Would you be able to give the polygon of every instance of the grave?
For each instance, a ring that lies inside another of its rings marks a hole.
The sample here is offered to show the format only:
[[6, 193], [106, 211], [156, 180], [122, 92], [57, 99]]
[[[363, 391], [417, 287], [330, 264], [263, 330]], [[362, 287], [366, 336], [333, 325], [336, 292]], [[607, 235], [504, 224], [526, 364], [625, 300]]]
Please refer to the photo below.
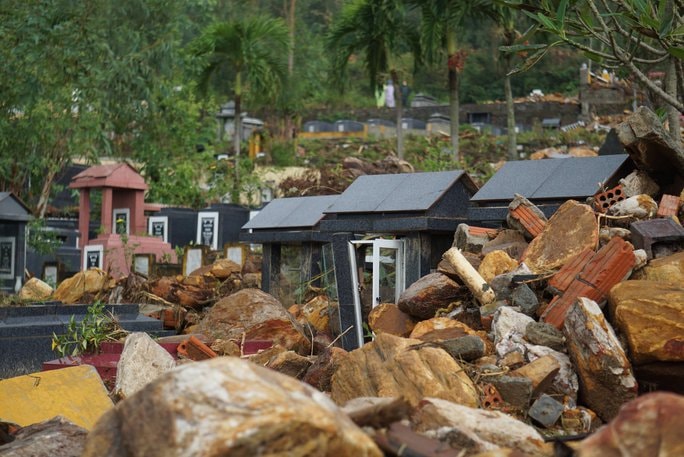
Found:
[[22, 284], [23, 273], [25, 268], [26, 248], [26, 226], [28, 221], [32, 219], [29, 208], [17, 197], [13, 194], [8, 192], [0, 192], [0, 290], [9, 293], [13, 293], [19, 290]]
[[66, 278], [71, 276], [81, 270], [81, 251], [78, 245], [79, 236], [77, 219], [57, 218], [46, 218], [43, 230], [54, 235], [59, 245], [52, 253], [42, 254], [28, 247], [26, 259], [26, 268], [33, 275], [54, 286]]

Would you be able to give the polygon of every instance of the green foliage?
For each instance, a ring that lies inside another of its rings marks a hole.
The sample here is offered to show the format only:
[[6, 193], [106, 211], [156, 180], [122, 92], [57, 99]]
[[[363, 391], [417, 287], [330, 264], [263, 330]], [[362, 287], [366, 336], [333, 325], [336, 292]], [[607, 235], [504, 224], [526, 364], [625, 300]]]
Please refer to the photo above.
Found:
[[53, 253], [60, 247], [61, 243], [54, 232], [46, 230], [44, 219], [35, 218], [28, 222], [27, 226], [28, 230], [27, 244], [37, 253], [43, 255], [48, 255]]
[[107, 315], [105, 311], [105, 304], [101, 302], [97, 302], [88, 307], [87, 312], [83, 319], [79, 322], [76, 321], [75, 316], [72, 315], [67, 325], [66, 333], [59, 335], [53, 332], [52, 341], [52, 349], [59, 357], [72, 356], [76, 356], [82, 354], [97, 353], [102, 342], [116, 340], [116, 337], [122, 335], [122, 330], [111, 314]]

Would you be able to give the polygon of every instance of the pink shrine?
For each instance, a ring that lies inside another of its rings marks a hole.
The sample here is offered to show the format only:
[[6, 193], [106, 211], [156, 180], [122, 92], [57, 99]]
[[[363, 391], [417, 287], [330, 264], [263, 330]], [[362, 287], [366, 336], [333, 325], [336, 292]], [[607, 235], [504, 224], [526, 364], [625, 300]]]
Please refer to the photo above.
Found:
[[[164, 254], [169, 256], [171, 262], [176, 262], [176, 255], [171, 245], [158, 238], [147, 235], [147, 220], [145, 216], [145, 209], [152, 209], [150, 204], [147, 208], [144, 202], [144, 193], [148, 187], [140, 174], [127, 163], [92, 166], [78, 174], [72, 180], [69, 187], [80, 191], [79, 210], [79, 230], [81, 237], [79, 243], [82, 253], [82, 265], [85, 269], [96, 264], [90, 262], [87, 256], [89, 252], [99, 253], [100, 257], [92, 257], [104, 270], [108, 270], [114, 278], [128, 275], [132, 268], [132, 254], [154, 254], [158, 262]], [[91, 189], [101, 189], [102, 197], [101, 205], [100, 226], [96, 238], [89, 240], [89, 234], [91, 199]]]

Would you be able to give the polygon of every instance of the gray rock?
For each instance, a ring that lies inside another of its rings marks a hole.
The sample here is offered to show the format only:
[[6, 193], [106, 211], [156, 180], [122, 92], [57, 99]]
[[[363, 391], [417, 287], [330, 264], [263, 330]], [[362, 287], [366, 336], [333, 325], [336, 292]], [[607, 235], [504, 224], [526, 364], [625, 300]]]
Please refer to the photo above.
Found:
[[492, 377], [489, 382], [499, 391], [503, 400], [513, 406], [519, 409], [526, 409], [529, 405], [531, 399], [533, 388], [531, 380], [523, 377], [504, 376]]
[[533, 403], [528, 412], [529, 417], [530, 417], [537, 422], [547, 428], [553, 426], [557, 421], [561, 415], [564, 409], [564, 405], [548, 395], [543, 394]]
[[176, 363], [173, 357], [147, 334], [143, 332], [131, 333], [126, 339], [121, 357], [117, 365], [117, 377], [114, 392], [121, 398], [129, 397], [162, 374], [174, 368]]
[[436, 344], [450, 354], [453, 358], [470, 362], [479, 358], [485, 355], [486, 348], [484, 343], [480, 337], [476, 335], [467, 335], [460, 338], [450, 339], [438, 342]]
[[532, 289], [525, 284], [521, 284], [512, 291], [510, 298], [511, 305], [515, 307], [519, 307], [522, 313], [531, 317], [535, 317], [538, 309], [539, 309], [539, 302], [538, 298]]
[[565, 351], [565, 338], [562, 332], [550, 324], [542, 322], [531, 322], [526, 327], [524, 336], [526, 340], [533, 344], [545, 346], [560, 352]]
[[10, 443], [0, 446], [0, 454], [4, 457], [80, 457], [83, 451], [88, 432], [85, 428], [78, 426], [61, 416], [57, 416], [49, 420], [24, 427], [16, 433], [15, 440]]

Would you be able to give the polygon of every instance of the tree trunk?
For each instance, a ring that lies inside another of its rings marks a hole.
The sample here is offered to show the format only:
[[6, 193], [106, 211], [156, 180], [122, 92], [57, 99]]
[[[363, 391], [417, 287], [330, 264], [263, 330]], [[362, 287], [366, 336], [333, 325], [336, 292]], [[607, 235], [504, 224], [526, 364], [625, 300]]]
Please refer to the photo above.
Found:
[[447, 52], [449, 60], [448, 69], [448, 79], [449, 103], [451, 143], [455, 160], [463, 161], [462, 155], [459, 149], [459, 84], [457, 60], [458, 60], [457, 51], [457, 40], [455, 31], [447, 30]]
[[289, 35], [290, 47], [288, 53], [288, 73], [290, 76], [293, 74], [294, 64], [295, 33], [296, 21], [296, 0], [290, 0], [288, 15], [288, 23]]
[[[515, 116], [515, 107], [513, 99], [511, 84], [511, 77], [506, 74], [504, 81], [505, 96], [506, 100], [507, 114], [507, 154], [508, 160], [517, 160], [518, 156], [517, 151]], [[507, 58], [506, 60], [508, 64], [511, 60]], [[505, 66], [508, 70], [509, 65]]]
[[52, 186], [56, 173], [59, 168], [54, 167], [50, 166], [46, 171], [36, 210], [36, 214], [38, 215], [38, 218], [43, 219], [45, 215], [49, 201]]
[[391, 70], [391, 76], [394, 82], [395, 105], [396, 111], [396, 124], [397, 146], [397, 155], [399, 159], [404, 159], [404, 153], [403, 130], [402, 122], [403, 114], [403, 104], [401, 96], [401, 88], [398, 79], [398, 75], [396, 70]]
[[[680, 111], [677, 108], [669, 104], [667, 108], [670, 134], [673, 140], [681, 147]], [[677, 73], [676, 69], [677, 65], [675, 56], [670, 58], [667, 74], [665, 91], [675, 99], [678, 99], [677, 88]]]
[[235, 95], [235, 107], [234, 130], [233, 141], [234, 139], [234, 153], [235, 175], [233, 203], [239, 203], [240, 183], [240, 178], [239, 165], [242, 134], [241, 104], [241, 96], [237, 92]]

